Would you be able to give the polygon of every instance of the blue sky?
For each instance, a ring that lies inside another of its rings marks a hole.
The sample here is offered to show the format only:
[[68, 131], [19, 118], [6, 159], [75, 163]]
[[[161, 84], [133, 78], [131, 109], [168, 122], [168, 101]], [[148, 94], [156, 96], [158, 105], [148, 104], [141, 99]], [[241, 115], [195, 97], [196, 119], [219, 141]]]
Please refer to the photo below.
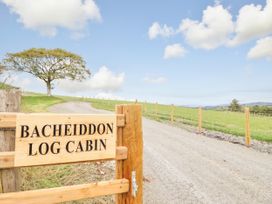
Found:
[[[58, 4], [54, 5], [55, 11], [51, 9], [52, 5], [48, 4], [45, 0], [35, 0], [39, 5], [32, 0], [3, 0], [0, 4], [0, 22], [1, 26], [0, 39], [0, 59], [4, 57], [6, 52], [15, 52], [34, 47], [57, 48], [63, 48], [83, 56], [92, 73], [92, 79], [84, 84], [65, 82], [57, 82], [53, 94], [132, 99], [182, 105], [212, 105], [229, 103], [234, 97], [242, 102], [266, 101], [272, 103], [272, 47], [272, 1], [184, 1], [177, 0], [167, 1], [129, 1], [121, 0], [117, 2], [102, 0], [96, 1], [60, 0]], [[21, 86], [25, 90], [45, 92], [45, 84], [28, 75], [12, 73], [11, 82], [16, 85]], [[86, 14], [78, 12], [84, 5], [90, 8]], [[69, 3], [79, 6], [65, 9]], [[82, 19], [75, 23], [74, 18]], [[170, 51], [165, 53], [167, 45]]]

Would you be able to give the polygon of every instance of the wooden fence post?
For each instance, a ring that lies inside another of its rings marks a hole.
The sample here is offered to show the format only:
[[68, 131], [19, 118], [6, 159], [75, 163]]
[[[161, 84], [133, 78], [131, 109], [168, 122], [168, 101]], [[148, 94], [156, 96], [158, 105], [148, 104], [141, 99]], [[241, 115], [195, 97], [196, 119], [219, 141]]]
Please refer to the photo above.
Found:
[[251, 140], [250, 131], [250, 111], [248, 107], [246, 107], [245, 110], [245, 143], [248, 148], [250, 145]]
[[174, 120], [174, 109], [175, 107], [172, 103], [171, 110], [171, 121], [173, 124]]
[[198, 109], [198, 133], [200, 133], [201, 135], [202, 131], [202, 109], [200, 106]]
[[141, 105], [136, 104], [134, 105], [118, 105], [116, 108], [116, 114], [125, 114], [125, 126], [122, 128], [118, 128], [117, 141], [117, 145], [127, 146], [128, 150], [128, 156], [126, 160], [116, 162], [116, 179], [124, 178], [129, 179], [130, 183], [130, 188], [128, 193], [121, 194], [116, 196], [116, 204], [143, 204], [143, 145], [142, 128], [142, 124]]
[[146, 115], [146, 103], [148, 102], [144, 101], [142, 107], [143, 111], [142, 109], [144, 115], [145, 113]]
[[155, 111], [156, 119], [158, 119], [158, 102], [156, 102], [155, 105]]
[[[0, 90], [0, 112], [19, 112], [21, 99], [21, 94], [20, 90], [16, 89], [13, 89], [9, 90]], [[19, 178], [17, 169], [4, 169], [0, 170], [0, 193], [2, 193], [18, 191], [20, 186]], [[15, 130], [7, 129], [0, 129], [0, 152], [9, 151], [14, 151], [15, 149]]]

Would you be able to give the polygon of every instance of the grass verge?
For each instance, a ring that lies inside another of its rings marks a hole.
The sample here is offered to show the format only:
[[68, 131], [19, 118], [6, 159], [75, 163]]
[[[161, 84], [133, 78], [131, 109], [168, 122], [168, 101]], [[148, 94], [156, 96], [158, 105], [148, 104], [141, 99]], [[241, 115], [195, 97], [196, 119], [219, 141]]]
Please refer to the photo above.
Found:
[[63, 98], [51, 96], [35, 95], [25, 95], [27, 96], [23, 96], [22, 99], [21, 108], [22, 112], [46, 112], [48, 107], [52, 106], [52, 105], [64, 102], [66, 101]]

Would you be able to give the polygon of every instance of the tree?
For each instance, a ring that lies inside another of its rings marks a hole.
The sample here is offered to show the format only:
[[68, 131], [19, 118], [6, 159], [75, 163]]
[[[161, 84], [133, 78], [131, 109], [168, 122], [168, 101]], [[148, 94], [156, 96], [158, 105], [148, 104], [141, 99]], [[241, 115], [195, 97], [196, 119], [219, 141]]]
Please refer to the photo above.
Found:
[[58, 79], [83, 80], [90, 76], [90, 71], [86, 68], [85, 61], [80, 56], [62, 49], [55, 49], [35, 48], [16, 53], [7, 53], [7, 54], [3, 61], [3, 64], [7, 70], [17, 71], [21, 72], [25, 72], [30, 74], [40, 79], [45, 82], [47, 89], [47, 95], [51, 97], [51, 91], [53, 87], [53, 81]]
[[237, 99], [233, 99], [229, 107], [229, 110], [232, 111], [237, 111], [235, 112], [240, 111], [241, 111], [241, 105], [239, 104]]

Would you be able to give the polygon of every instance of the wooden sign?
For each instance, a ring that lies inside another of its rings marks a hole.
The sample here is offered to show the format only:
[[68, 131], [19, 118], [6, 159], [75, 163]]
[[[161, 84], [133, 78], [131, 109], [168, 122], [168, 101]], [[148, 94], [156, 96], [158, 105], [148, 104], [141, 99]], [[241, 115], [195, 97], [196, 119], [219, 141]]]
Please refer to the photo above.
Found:
[[116, 115], [91, 115], [83, 114], [79, 115], [67, 114], [18, 114], [16, 120], [16, 130], [15, 153], [14, 166], [27, 166], [62, 163], [97, 160], [104, 159], [113, 159], [116, 155], [116, 136], [117, 132]]

